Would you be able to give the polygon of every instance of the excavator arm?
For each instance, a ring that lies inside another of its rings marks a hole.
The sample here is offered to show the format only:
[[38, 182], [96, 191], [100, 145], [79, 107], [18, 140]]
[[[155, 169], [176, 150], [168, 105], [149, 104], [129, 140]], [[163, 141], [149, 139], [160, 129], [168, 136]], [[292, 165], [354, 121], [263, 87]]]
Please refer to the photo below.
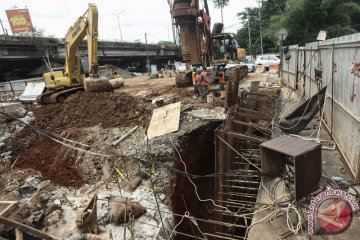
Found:
[[96, 76], [98, 73], [97, 50], [98, 34], [98, 12], [97, 8], [95, 4], [89, 3], [89, 6], [87, 10], [75, 23], [68, 31], [65, 38], [65, 48], [66, 52], [65, 61], [65, 75], [71, 79], [79, 79], [78, 74], [75, 73], [75, 67], [77, 63], [77, 50], [79, 46], [83, 39], [87, 36], [88, 56], [88, 61], [90, 72], [90, 74]]

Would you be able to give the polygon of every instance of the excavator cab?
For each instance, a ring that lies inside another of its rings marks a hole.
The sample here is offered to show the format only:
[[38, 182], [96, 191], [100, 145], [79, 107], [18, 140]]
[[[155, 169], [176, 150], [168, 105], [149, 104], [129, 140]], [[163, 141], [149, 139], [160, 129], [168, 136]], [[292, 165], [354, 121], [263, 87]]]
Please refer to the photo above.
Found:
[[213, 65], [226, 65], [230, 59], [230, 48], [229, 43], [230, 45], [230, 39], [235, 37], [236, 36], [232, 33], [217, 33], [211, 35], [212, 43], [212, 49]]

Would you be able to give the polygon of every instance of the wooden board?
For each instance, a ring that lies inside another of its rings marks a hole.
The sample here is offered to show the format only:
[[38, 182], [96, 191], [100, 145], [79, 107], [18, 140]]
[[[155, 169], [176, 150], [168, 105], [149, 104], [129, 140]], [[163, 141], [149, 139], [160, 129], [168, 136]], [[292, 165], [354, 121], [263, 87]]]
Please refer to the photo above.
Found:
[[0, 201], [0, 216], [4, 216], [5, 217], [16, 208], [17, 208], [18, 204], [18, 202], [16, 201]]
[[157, 108], [153, 110], [153, 112], [147, 133], [148, 139], [151, 139], [155, 137], [161, 136], [165, 134], [173, 132], [178, 131], [179, 127], [180, 115], [181, 102], [177, 102], [177, 103], [170, 104], [163, 107]]

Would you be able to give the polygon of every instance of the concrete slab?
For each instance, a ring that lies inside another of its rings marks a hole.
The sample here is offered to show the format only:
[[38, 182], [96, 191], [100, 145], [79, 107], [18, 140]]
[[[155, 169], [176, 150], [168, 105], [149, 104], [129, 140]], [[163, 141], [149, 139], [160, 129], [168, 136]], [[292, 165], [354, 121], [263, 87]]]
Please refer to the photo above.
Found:
[[25, 116], [27, 111], [26, 111], [24, 106], [23, 104], [19, 102], [14, 102], [16, 103], [0, 103], [0, 110], [4, 112], [8, 113], [17, 117], [21, 118]]

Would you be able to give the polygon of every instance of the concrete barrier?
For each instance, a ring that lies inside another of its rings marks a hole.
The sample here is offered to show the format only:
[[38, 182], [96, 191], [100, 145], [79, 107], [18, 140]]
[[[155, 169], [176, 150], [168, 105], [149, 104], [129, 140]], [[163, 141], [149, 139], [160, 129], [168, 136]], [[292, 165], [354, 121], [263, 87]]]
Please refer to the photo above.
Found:
[[256, 66], [256, 70], [255, 73], [264, 73], [265, 72], [265, 68], [264, 65], [259, 64]]
[[279, 64], [272, 64], [274, 65], [270, 65], [269, 68], [269, 73], [274, 74], [280, 73], [279, 72]]

